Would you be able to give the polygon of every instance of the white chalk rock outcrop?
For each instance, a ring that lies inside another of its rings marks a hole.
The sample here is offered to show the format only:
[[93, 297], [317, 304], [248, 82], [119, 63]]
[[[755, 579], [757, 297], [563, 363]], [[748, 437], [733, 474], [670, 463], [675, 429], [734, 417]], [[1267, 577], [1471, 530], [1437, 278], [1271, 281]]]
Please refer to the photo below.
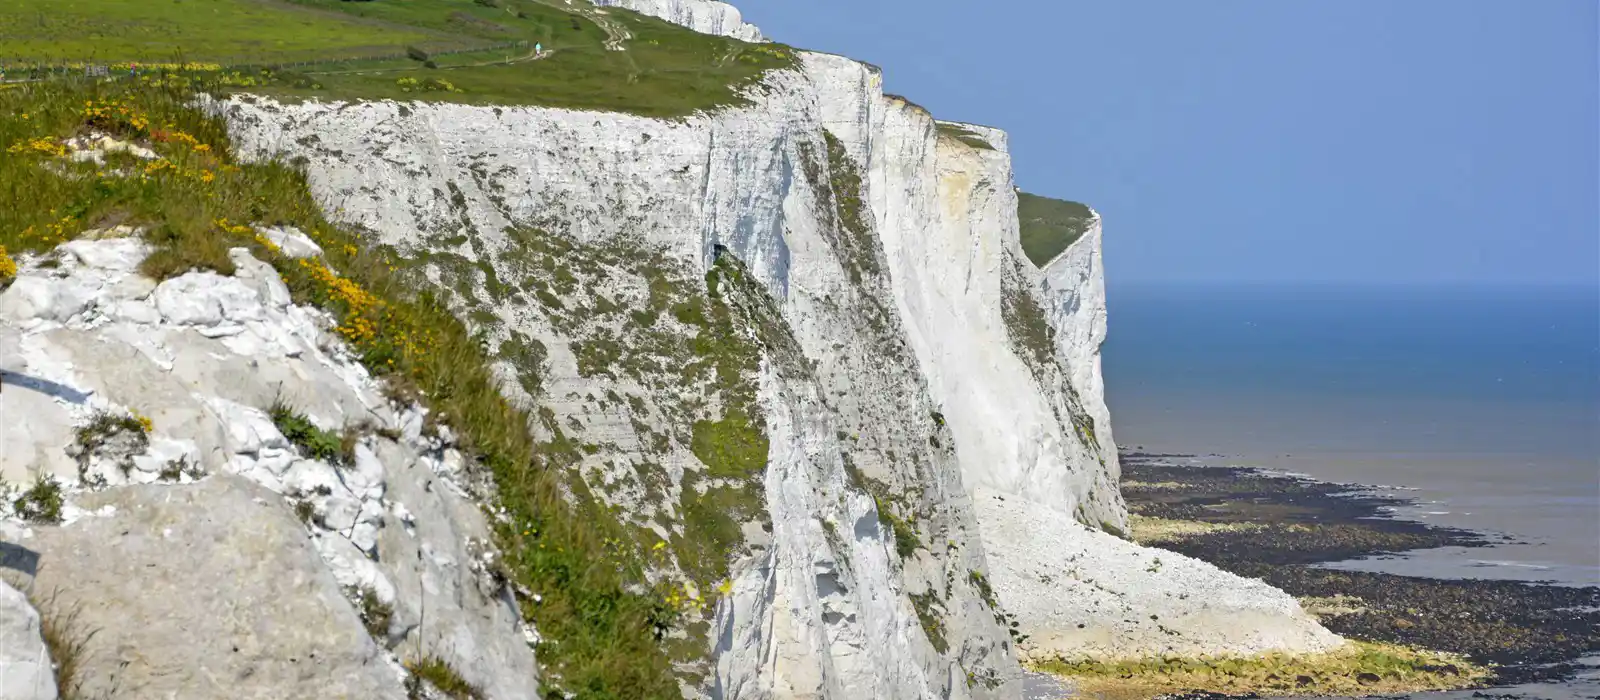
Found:
[[[491, 534], [476, 500], [455, 483], [462, 459], [445, 437], [422, 434], [423, 411], [390, 403], [378, 382], [347, 353], [324, 312], [295, 305], [276, 271], [241, 248], [233, 251], [234, 276], [195, 271], [157, 284], [136, 271], [149, 249], [136, 237], [70, 241], [58, 249], [50, 266], [30, 258], [0, 301], [0, 477], [23, 487], [43, 476], [63, 483], [66, 496], [62, 525], [23, 522], [1, 505], [0, 538], [38, 554], [37, 572], [27, 582], [96, 633], [84, 651], [85, 692], [185, 698], [406, 697], [400, 662], [421, 649], [444, 660], [493, 699], [537, 696], [535, 659], [513, 597], [483, 566]], [[338, 467], [303, 456], [279, 431], [266, 412], [280, 398], [330, 432], [363, 423], [399, 439], [370, 434], [358, 441], [352, 465]], [[148, 417], [151, 431], [125, 429], [93, 451], [77, 444], [77, 430], [103, 414]], [[387, 625], [360, 603], [366, 597], [389, 610]]]
[[594, 5], [602, 7], [619, 7], [662, 19], [704, 34], [724, 36], [754, 43], [765, 41], [759, 28], [743, 21], [741, 12], [734, 6], [715, 0], [594, 0]]
[[24, 595], [0, 579], [0, 700], [55, 700], [57, 693], [51, 660], [41, 634], [39, 614]]

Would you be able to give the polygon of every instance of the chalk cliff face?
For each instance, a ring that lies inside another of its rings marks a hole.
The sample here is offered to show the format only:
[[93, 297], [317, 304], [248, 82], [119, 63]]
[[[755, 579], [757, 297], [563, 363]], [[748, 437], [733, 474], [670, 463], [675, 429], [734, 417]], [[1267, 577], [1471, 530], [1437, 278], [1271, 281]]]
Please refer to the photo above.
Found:
[[759, 28], [743, 21], [740, 11], [732, 5], [714, 0], [596, 0], [594, 4], [603, 7], [620, 7], [663, 19], [701, 33], [724, 36], [751, 42], [763, 42], [764, 38]]
[[[365, 229], [472, 325], [494, 357], [505, 396], [528, 409], [549, 460], [573, 476], [573, 498], [598, 500], [661, 553], [653, 578], [683, 582], [708, 609], [675, 643], [697, 651], [675, 659], [687, 695], [717, 698], [1018, 698], [1022, 659], [1321, 649], [1340, 644], [1283, 593], [1183, 557], [1130, 544], [1099, 360], [1107, 323], [1099, 221], [1041, 271], [1022, 255], [1007, 135], [983, 126], [941, 123], [920, 107], [882, 92], [878, 70], [838, 56], [803, 53], [797, 68], [769, 74], [746, 106], [672, 121], [561, 109], [391, 102], [286, 104], [246, 95], [208, 105], [226, 120], [238, 154], [303, 163], [316, 199], [333, 219]], [[395, 649], [437, 655], [492, 698], [530, 698], [558, 683], [538, 673], [539, 634], [517, 612], [537, 591], [512, 591], [496, 574], [491, 485], [474, 478], [448, 429], [426, 429], [426, 407], [386, 396], [314, 309], [296, 306], [271, 267], [235, 249], [236, 274], [191, 273], [157, 284], [136, 272], [148, 250], [133, 230], [93, 231], [44, 259], [25, 259], [16, 281], [0, 293], [0, 478], [25, 486], [41, 471], [65, 483], [64, 525], [30, 526], [1, 498], [0, 538], [39, 554], [44, 566], [6, 579], [36, 601], [56, 598], [100, 631], [92, 695], [115, 688], [137, 695], [406, 697]], [[0, 699], [55, 696], [37, 659], [39, 626], [22, 594], [0, 582], [0, 652]], [[325, 430], [365, 424], [343, 466], [296, 449], [266, 412], [283, 400]], [[729, 5], [693, 0], [614, 0], [705, 32], [760, 40]], [[261, 228], [277, 248], [300, 257], [321, 252], [301, 231]], [[137, 416], [148, 425], [90, 431], [105, 416]], [[119, 663], [138, 652], [168, 666]], [[238, 583], [224, 594], [205, 583], [221, 576]]]
[[[1098, 225], [1042, 272], [1026, 263], [1017, 239], [1016, 203], [1004, 133], [968, 125], [958, 139], [919, 107], [882, 93], [877, 70], [836, 56], [804, 53], [800, 69], [770, 75], [749, 106], [672, 122], [556, 109], [386, 103], [289, 105], [247, 98], [220, 105], [242, 150], [257, 157], [304, 158], [315, 194], [328, 209], [414, 260], [500, 350], [508, 392], [597, 446], [577, 467], [594, 494], [673, 543], [693, 537], [684, 517], [702, 495], [726, 487], [685, 428], [743, 405], [736, 387], [674, 383], [672, 352], [638, 350], [694, 325], [680, 313], [630, 320], [612, 306], [654, 307], [689, 308], [700, 301], [694, 282], [729, 259], [754, 279], [754, 332], [764, 350], [750, 392], [770, 446], [740, 551], [708, 638], [714, 659], [700, 690], [714, 697], [1014, 697], [1018, 670], [1009, 625], [1030, 636], [1020, 656], [1324, 649], [1339, 643], [1280, 592], [1171, 554], [1140, 548], [1116, 537], [1127, 528], [1098, 365], [1106, 321]], [[697, 569], [691, 553], [674, 545], [676, 567]], [[1253, 631], [1225, 621], [1233, 615], [1260, 623]]]

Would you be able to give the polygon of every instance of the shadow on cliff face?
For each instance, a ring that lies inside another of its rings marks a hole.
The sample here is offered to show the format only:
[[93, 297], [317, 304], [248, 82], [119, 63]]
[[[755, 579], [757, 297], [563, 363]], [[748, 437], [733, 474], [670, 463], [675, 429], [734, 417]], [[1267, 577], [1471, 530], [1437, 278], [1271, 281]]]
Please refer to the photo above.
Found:
[[1351, 486], [1317, 482], [1245, 468], [1180, 466], [1165, 462], [1162, 455], [1124, 453], [1122, 490], [1136, 521], [1134, 534], [1148, 544], [1204, 560], [1233, 573], [1261, 579], [1302, 599], [1330, 630], [1353, 639], [1394, 643], [1462, 654], [1476, 662], [1493, 665], [1497, 685], [1569, 679], [1579, 670], [1578, 659], [1600, 652], [1600, 589], [1477, 579], [1438, 579], [1318, 568], [1317, 564], [1438, 547], [1483, 547], [1496, 542], [1481, 534], [1385, 517], [1389, 509], [1408, 504], [1402, 499], [1351, 490]]
[[4, 391], [7, 386], [13, 386], [19, 389], [30, 390], [66, 402], [79, 405], [85, 404], [90, 395], [68, 386], [40, 378], [0, 369], [0, 392]]

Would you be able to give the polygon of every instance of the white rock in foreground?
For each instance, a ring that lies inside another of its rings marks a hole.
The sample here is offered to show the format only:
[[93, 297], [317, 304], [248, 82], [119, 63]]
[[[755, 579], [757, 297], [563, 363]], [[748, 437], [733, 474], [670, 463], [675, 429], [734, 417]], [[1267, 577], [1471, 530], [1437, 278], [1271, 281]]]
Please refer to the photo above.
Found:
[[[66, 484], [65, 525], [7, 525], [41, 556], [33, 590], [56, 596], [61, 610], [79, 609], [85, 630], [101, 629], [87, 645], [83, 669], [90, 695], [114, 686], [134, 696], [195, 698], [404, 697], [398, 661], [422, 652], [440, 657], [494, 700], [538, 696], [537, 670], [514, 595], [482, 565], [492, 535], [477, 503], [450, 479], [462, 456], [445, 439], [421, 436], [422, 414], [391, 405], [380, 384], [349, 356], [324, 312], [295, 305], [276, 271], [241, 248], [230, 252], [237, 274], [189, 273], [157, 284], [136, 272], [148, 249], [137, 237], [72, 241], [62, 246], [53, 268], [26, 260], [16, 282], [0, 294], [0, 418], [0, 478], [25, 487], [41, 472]], [[399, 440], [371, 435], [359, 440], [352, 465], [340, 468], [300, 455], [264, 412], [281, 397], [327, 431], [367, 422]], [[68, 453], [76, 430], [101, 411], [147, 415], [153, 425], [145, 453], [93, 456], [83, 471]], [[366, 590], [393, 610], [387, 627], [367, 629], [353, 591]]]
[[38, 613], [23, 594], [0, 579], [0, 700], [54, 700], [57, 696], [51, 660], [41, 635], [40, 620]]

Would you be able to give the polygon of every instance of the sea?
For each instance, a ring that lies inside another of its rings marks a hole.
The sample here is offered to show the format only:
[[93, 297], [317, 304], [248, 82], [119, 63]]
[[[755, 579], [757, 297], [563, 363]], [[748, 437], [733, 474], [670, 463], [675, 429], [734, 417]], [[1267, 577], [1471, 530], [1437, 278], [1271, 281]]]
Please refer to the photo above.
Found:
[[1600, 287], [1215, 286], [1146, 285], [1108, 289], [1109, 336], [1102, 355], [1117, 444], [1155, 452], [1186, 453], [1227, 464], [1253, 466], [1394, 491], [1416, 503], [1394, 515], [1490, 533], [1502, 542], [1488, 548], [1430, 550], [1350, 566], [1413, 575], [1544, 580], [1576, 585], [1600, 585]]
[[[1567, 585], [1600, 586], [1600, 287], [1520, 286], [1158, 285], [1111, 285], [1103, 369], [1117, 444], [1150, 452], [1196, 455], [1196, 463], [1252, 466], [1395, 493], [1412, 501], [1392, 515], [1487, 533], [1496, 543], [1489, 547], [1434, 549], [1331, 565], [1406, 575], [1546, 581]], [[1600, 692], [1600, 668], [1590, 678], [1560, 687], [1517, 688], [1521, 697], [1589, 697]]]

